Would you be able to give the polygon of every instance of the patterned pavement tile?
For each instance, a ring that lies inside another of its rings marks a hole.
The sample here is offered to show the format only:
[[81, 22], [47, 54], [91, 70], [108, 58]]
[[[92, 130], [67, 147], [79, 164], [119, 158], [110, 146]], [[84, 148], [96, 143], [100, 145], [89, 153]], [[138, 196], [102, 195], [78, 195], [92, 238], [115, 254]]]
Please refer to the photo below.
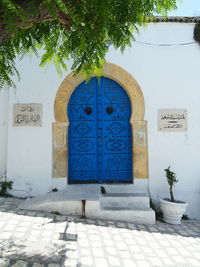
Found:
[[90, 266], [95, 267], [117, 266], [124, 267], [151, 267], [164, 266], [181, 267], [200, 266], [200, 221], [196, 220], [183, 221], [181, 225], [176, 226], [158, 222], [154, 225], [148, 225], [118, 222], [110, 221], [83, 219], [71, 216], [52, 215], [45, 212], [35, 212], [31, 211], [17, 210], [14, 198], [8, 199], [0, 198], [0, 267], [61, 267], [65, 266], [72, 267], [86, 267]]

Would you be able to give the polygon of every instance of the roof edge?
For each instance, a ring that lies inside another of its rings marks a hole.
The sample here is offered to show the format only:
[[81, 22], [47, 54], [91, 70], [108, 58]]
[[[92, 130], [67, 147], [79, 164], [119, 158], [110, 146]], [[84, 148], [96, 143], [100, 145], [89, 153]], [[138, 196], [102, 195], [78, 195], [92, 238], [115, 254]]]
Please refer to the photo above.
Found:
[[158, 23], [162, 22], [161, 23], [167, 22], [184, 23], [195, 23], [199, 21], [200, 21], [200, 16], [170, 16], [166, 17], [162, 16], [155, 16], [151, 19], [153, 20], [149, 20], [149, 23]]

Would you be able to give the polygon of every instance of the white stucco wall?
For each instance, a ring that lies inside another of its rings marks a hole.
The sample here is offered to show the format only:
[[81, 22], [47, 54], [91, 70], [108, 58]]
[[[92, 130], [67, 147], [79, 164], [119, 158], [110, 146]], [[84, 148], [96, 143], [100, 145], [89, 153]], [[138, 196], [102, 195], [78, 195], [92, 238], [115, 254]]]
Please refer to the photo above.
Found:
[[[107, 56], [107, 60], [124, 68], [137, 80], [143, 92], [145, 100], [145, 118], [148, 122], [149, 164], [150, 177], [149, 181], [151, 197], [158, 201], [160, 197], [168, 197], [168, 188], [164, 174], [164, 169], [170, 165], [177, 174], [179, 181], [174, 189], [176, 198], [187, 201], [190, 205], [187, 213], [191, 217], [200, 218], [200, 168], [200, 159], [199, 155], [200, 147], [200, 125], [199, 121], [200, 115], [200, 77], [199, 73], [200, 67], [200, 47], [196, 44], [178, 46], [159, 46], [155, 44], [179, 44], [193, 41], [193, 24], [163, 23], [151, 24], [136, 37], [136, 41], [151, 43], [155, 45], [147, 45], [137, 42], [122, 55], [120, 51], [116, 51], [111, 47]], [[38, 62], [35, 58], [25, 58], [20, 64], [20, 71], [22, 75], [22, 79], [18, 86], [16, 93], [11, 92], [9, 114], [8, 175], [14, 181], [14, 188], [28, 190], [31, 195], [47, 192], [53, 187], [63, 188], [67, 185], [65, 179], [52, 179], [52, 124], [54, 120], [53, 107], [56, 91], [64, 76], [59, 78], [54, 68], [42, 69], [37, 66]], [[24, 128], [12, 126], [13, 103], [43, 103], [43, 127]], [[181, 133], [164, 133], [157, 130], [157, 110], [170, 108], [187, 109], [188, 113], [188, 131]]]
[[[25, 194], [22, 190], [28, 191], [28, 194], [32, 196], [50, 191], [52, 187], [52, 123], [54, 120], [53, 105], [54, 107], [54, 98], [58, 87], [62, 79], [58, 77], [54, 68], [42, 69], [38, 67], [38, 59], [28, 57], [19, 62], [19, 68], [21, 75], [21, 81], [17, 85], [17, 89], [15, 92], [11, 92], [10, 97], [10, 103], [9, 114], [10, 118], [9, 125], [8, 163], [8, 178], [14, 180], [13, 188], [20, 191], [13, 192], [16, 194]], [[42, 127], [13, 127], [13, 103], [42, 103], [43, 105]]]
[[8, 115], [9, 97], [9, 91], [7, 87], [4, 87], [4, 88], [0, 90], [0, 180], [6, 177], [7, 167], [7, 155], [8, 127]]

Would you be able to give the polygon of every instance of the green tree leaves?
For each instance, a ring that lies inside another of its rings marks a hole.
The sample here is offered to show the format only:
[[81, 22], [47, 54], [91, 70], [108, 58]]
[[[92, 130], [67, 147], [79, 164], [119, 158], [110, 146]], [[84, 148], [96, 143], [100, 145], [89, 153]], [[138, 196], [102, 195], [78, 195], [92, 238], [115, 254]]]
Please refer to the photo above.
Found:
[[9, 34], [9, 38], [0, 43], [0, 88], [6, 83], [10, 86], [15, 86], [11, 78], [16, 74], [19, 79], [19, 74], [15, 66], [15, 60], [18, 55], [21, 58], [32, 50], [38, 56], [37, 50], [41, 49], [45, 52], [41, 57], [40, 66], [44, 66], [49, 64], [54, 63], [59, 74], [66, 69], [66, 60], [73, 59], [73, 64], [72, 68], [79, 72], [84, 72], [89, 77], [93, 72], [100, 75], [101, 66], [104, 61], [107, 50], [106, 44], [108, 41], [113, 44], [115, 48], [121, 48], [122, 52], [134, 39], [134, 34], [137, 30], [137, 25], [141, 26], [151, 19], [155, 12], [165, 15], [170, 10], [176, 7], [176, 0], [31, 0], [27, 1], [23, 0], [1, 0], [0, 5], [0, 35], [2, 29]]

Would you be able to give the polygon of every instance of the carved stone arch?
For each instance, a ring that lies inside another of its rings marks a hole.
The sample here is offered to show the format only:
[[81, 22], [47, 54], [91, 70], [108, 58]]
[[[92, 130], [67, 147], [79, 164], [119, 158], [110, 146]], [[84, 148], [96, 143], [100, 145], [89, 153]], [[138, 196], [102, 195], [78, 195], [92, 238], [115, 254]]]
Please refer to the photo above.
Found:
[[[135, 79], [124, 69], [114, 64], [106, 62], [104, 65], [103, 70], [104, 76], [113, 80], [120, 84], [126, 91], [130, 99], [132, 111], [130, 122], [132, 126], [133, 140], [133, 178], [148, 178], [148, 158], [147, 135], [147, 124], [144, 120], [145, 107], [144, 106], [144, 98], [140, 87]], [[78, 85], [86, 79], [80, 75], [75, 75], [72, 71], [63, 81], [59, 87], [55, 98], [54, 107], [55, 123], [53, 123], [53, 177], [67, 177], [68, 149], [68, 142], [67, 131], [69, 123], [67, 112], [67, 107], [71, 94]]]

